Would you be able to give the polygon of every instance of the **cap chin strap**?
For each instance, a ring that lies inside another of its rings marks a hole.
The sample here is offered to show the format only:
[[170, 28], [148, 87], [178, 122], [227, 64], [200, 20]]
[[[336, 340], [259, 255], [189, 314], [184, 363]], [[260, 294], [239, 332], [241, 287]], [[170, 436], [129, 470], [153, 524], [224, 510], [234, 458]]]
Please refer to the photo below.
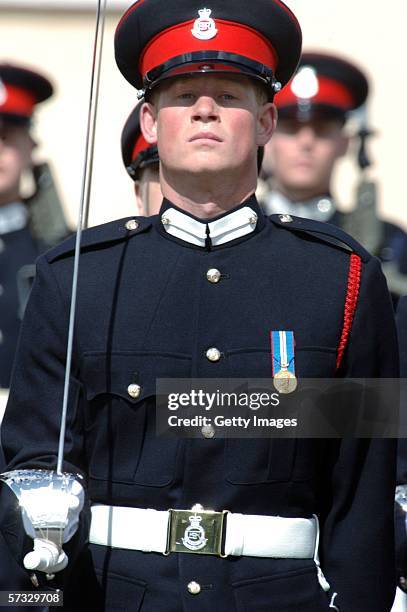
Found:
[[152, 146], [145, 150], [140, 152], [134, 160], [126, 168], [129, 175], [135, 180], [139, 171], [145, 168], [150, 165], [159, 163], [159, 159], [157, 146]]

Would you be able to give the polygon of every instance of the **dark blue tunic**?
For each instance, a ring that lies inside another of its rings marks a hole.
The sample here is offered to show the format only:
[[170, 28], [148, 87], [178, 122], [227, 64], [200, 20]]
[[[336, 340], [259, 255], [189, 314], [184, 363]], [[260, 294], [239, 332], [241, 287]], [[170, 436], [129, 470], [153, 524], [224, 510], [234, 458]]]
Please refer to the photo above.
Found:
[[0, 387], [8, 388], [10, 380], [13, 361], [17, 343], [19, 330], [28, 293], [35, 269], [34, 264], [36, 259], [40, 253], [40, 245], [34, 240], [29, 229], [26, 227], [20, 230], [0, 235]]
[[[271, 377], [269, 330], [294, 330], [296, 342], [296, 369], [299, 377], [335, 377], [337, 353], [342, 332], [351, 252], [357, 252], [362, 260], [361, 287], [354, 320], [339, 375], [349, 377], [396, 377], [398, 372], [397, 342], [391, 303], [379, 263], [339, 229], [301, 218], [285, 224], [276, 216], [265, 218], [253, 198], [245, 202], [260, 215], [255, 232], [219, 247], [200, 248], [166, 234], [159, 217], [139, 218], [139, 229], [126, 230], [124, 219], [85, 231], [82, 249], [66, 446], [66, 469], [85, 473], [91, 502], [156, 509], [187, 508], [198, 502], [205, 507], [251, 514], [309, 517], [317, 513], [321, 523], [320, 563], [343, 612], [383, 612], [390, 609], [394, 594], [393, 502], [395, 479], [395, 443], [390, 440], [235, 439], [172, 440], [155, 437], [155, 385], [157, 377]], [[319, 585], [313, 560], [208, 557], [173, 553], [169, 556], [90, 545], [75, 565], [65, 596], [74, 609], [125, 610], [148, 612], [230, 611], [243, 612], [317, 612], [329, 609], [329, 599]], [[28, 466], [54, 467], [58, 440], [72, 275], [74, 241], [70, 240], [38, 259], [37, 275], [25, 317], [3, 434], [3, 443], [9, 468]], [[213, 267], [221, 271], [221, 282], [209, 283], [205, 273]], [[208, 361], [205, 350], [216, 346], [222, 354], [219, 362]], [[141, 385], [141, 396], [134, 400], [126, 393], [129, 383]], [[199, 595], [190, 595], [186, 585], [193, 580], [203, 587]]]
[[[35, 272], [35, 260], [44, 248], [32, 235], [27, 226], [21, 229], [0, 235], [0, 388], [8, 389], [10, 382], [12, 367], [24, 310]], [[23, 589], [30, 589], [32, 585], [26, 574], [17, 564], [10, 554], [0, 531], [0, 590]], [[0, 444], [0, 472], [5, 469], [2, 449]]]

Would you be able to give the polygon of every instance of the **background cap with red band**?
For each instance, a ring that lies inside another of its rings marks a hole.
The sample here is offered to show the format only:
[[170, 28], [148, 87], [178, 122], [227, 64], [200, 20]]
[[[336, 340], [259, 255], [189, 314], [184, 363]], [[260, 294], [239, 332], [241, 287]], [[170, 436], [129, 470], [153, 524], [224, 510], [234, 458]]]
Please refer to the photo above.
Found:
[[188, 74], [213, 72], [243, 74], [261, 81], [269, 87], [271, 95], [287, 83], [297, 67], [301, 51], [302, 35], [297, 19], [288, 7], [280, 0], [214, 0], [204, 4], [199, 0], [138, 0], [124, 14], [118, 25], [115, 36], [115, 52], [117, 64], [122, 74], [134, 87], [148, 91], [164, 79]]
[[35, 105], [44, 101], [53, 95], [53, 87], [50, 81], [45, 77], [34, 71], [21, 66], [9, 63], [0, 63], [0, 119], [5, 120], [24, 123], [30, 121], [34, 111]]
[[127, 172], [133, 180], [137, 180], [142, 169], [150, 165], [159, 163], [159, 159], [157, 146], [149, 144], [144, 138], [141, 132], [139, 119], [140, 111], [143, 100], [132, 110], [129, 116], [122, 131], [121, 140], [121, 149], [123, 162]]
[[287, 86], [275, 98], [275, 102], [278, 108], [280, 118], [291, 117], [304, 121], [318, 115], [345, 118], [348, 112], [355, 110], [365, 103], [368, 93], [368, 81], [361, 69], [348, 61], [334, 55], [314, 52], [304, 52], [301, 58], [298, 70]]

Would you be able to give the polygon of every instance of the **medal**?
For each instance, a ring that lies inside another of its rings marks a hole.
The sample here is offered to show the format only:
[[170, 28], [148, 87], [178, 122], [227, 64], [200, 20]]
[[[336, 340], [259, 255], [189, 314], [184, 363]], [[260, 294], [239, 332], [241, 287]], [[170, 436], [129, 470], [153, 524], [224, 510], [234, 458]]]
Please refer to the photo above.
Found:
[[297, 387], [297, 379], [295, 374], [294, 339], [294, 335], [292, 331], [271, 331], [271, 338], [272, 368], [273, 379], [273, 383], [276, 389], [281, 393], [287, 394], [293, 392]]
[[296, 389], [297, 385], [297, 378], [293, 373], [286, 369], [282, 369], [275, 374], [273, 379], [273, 383], [276, 389], [281, 393], [287, 394], [292, 392]]

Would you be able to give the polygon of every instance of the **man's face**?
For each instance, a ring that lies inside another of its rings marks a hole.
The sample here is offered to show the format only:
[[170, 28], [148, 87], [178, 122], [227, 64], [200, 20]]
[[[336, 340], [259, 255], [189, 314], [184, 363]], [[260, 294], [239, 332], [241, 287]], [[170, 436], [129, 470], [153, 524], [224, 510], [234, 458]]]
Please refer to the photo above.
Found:
[[267, 146], [263, 168], [266, 173], [271, 172], [277, 188], [281, 189], [286, 193], [303, 194], [303, 197], [318, 195], [329, 191], [332, 172], [336, 161], [346, 152], [348, 141], [343, 132], [342, 124], [339, 120], [323, 118], [315, 119], [304, 123], [297, 120], [284, 118], [279, 120], [273, 138]]
[[175, 79], [161, 86], [154, 98], [149, 112], [153, 115], [152, 126], [157, 139], [160, 158], [164, 171], [202, 175], [225, 171], [234, 172], [255, 166], [257, 147], [267, 141], [270, 135], [265, 136], [264, 122], [274, 123], [274, 108], [272, 104], [259, 101], [255, 89], [246, 77], [235, 78], [226, 76], [201, 75]]
[[19, 192], [20, 182], [23, 171], [29, 168], [32, 162], [31, 157], [33, 146], [33, 142], [28, 132], [27, 128], [6, 123], [3, 122], [0, 126], [0, 204], [5, 204], [19, 197]]

